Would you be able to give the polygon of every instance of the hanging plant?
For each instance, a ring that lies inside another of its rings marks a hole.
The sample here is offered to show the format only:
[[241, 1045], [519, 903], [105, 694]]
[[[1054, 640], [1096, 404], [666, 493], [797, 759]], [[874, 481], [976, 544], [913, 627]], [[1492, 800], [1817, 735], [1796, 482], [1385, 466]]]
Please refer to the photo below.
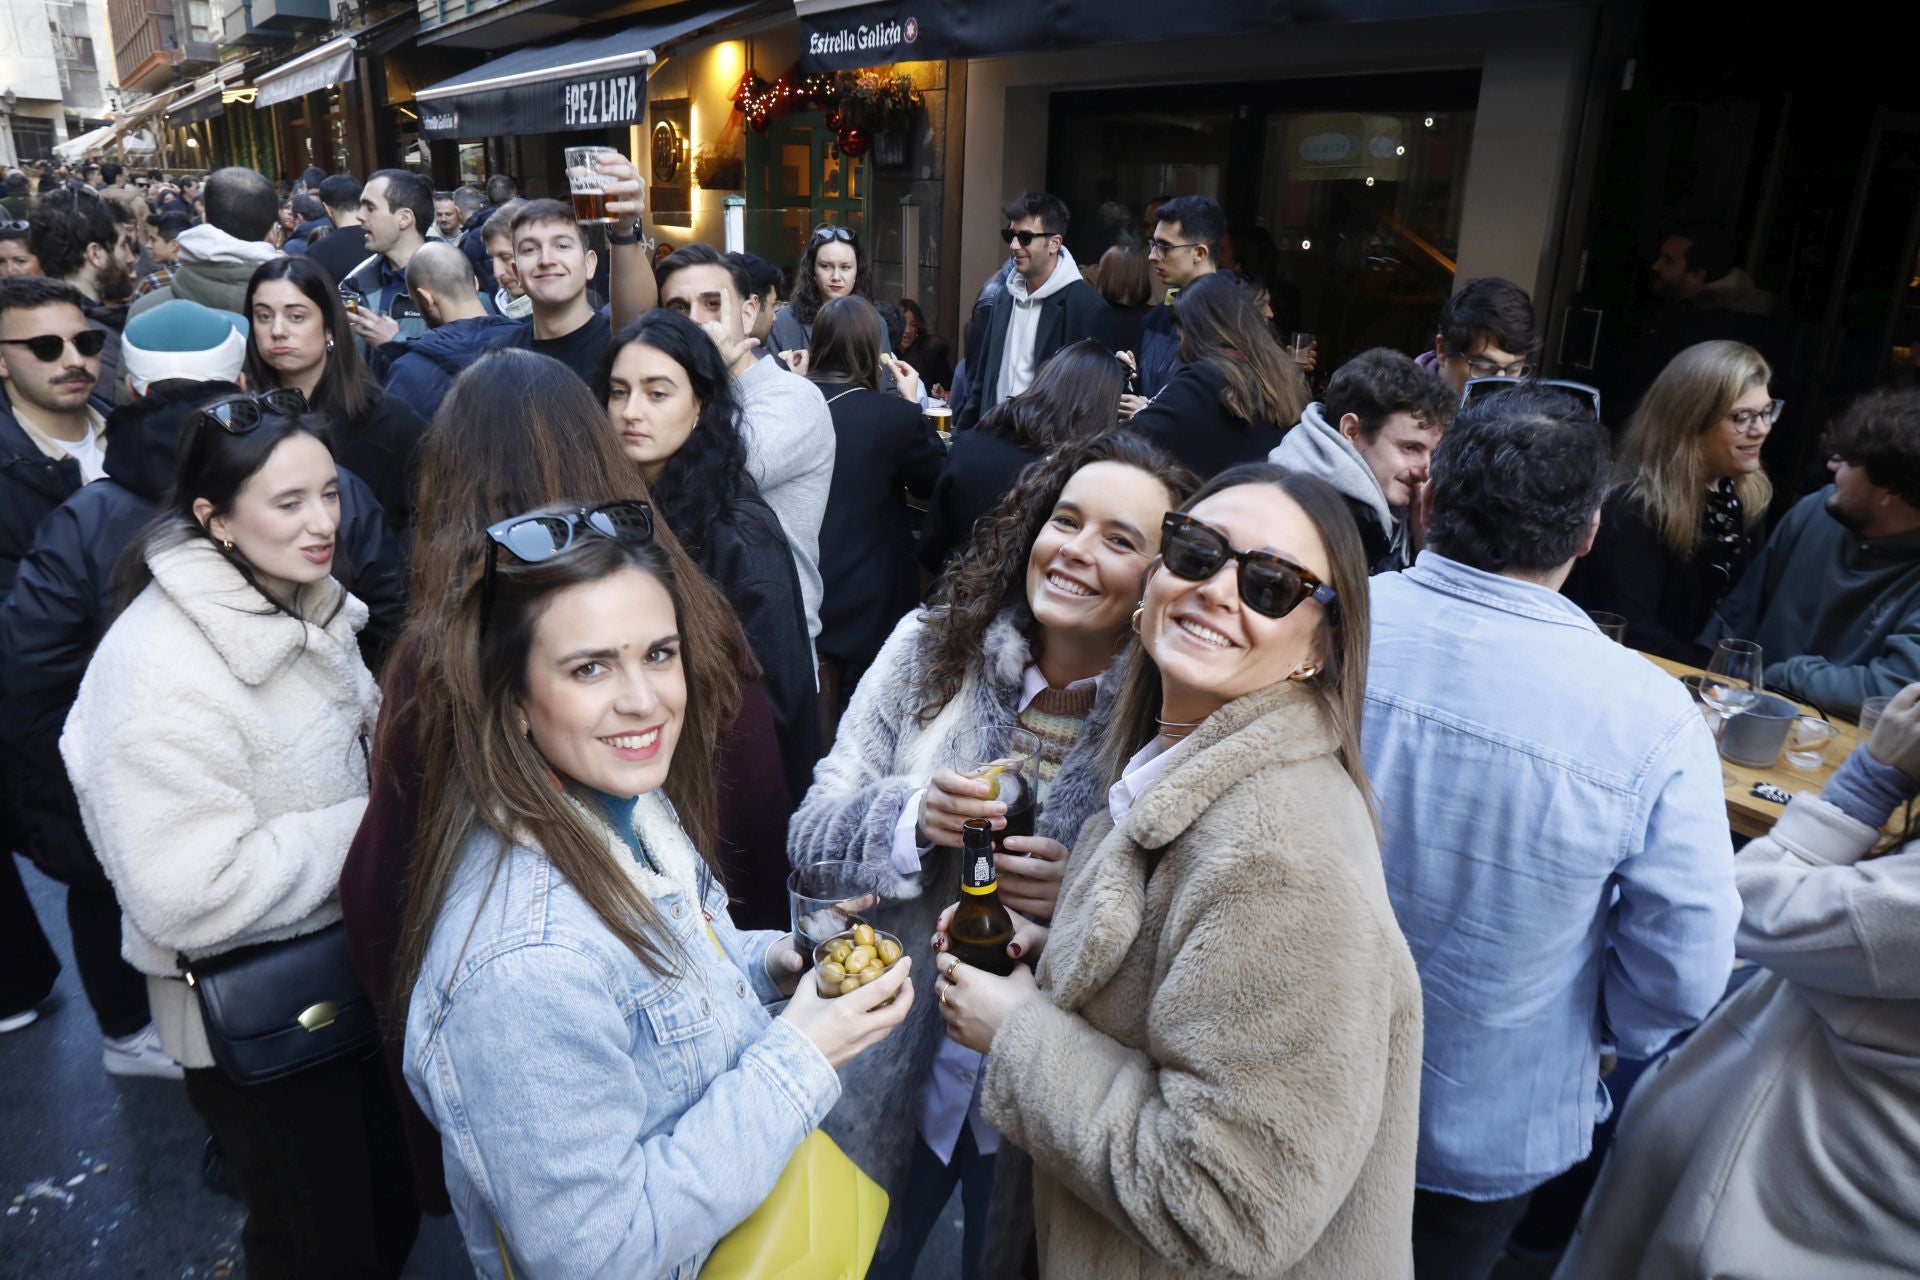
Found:
[[835, 78], [837, 96], [835, 104], [843, 126], [861, 129], [869, 133], [911, 130], [924, 109], [924, 99], [908, 75], [902, 72], [887, 73], [875, 70], [857, 72], [841, 72]]

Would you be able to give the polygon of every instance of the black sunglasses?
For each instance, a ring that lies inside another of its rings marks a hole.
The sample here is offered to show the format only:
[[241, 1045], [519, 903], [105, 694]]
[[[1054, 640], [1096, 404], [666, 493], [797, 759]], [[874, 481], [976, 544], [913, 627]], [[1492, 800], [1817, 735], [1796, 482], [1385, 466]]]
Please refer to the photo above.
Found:
[[812, 234], [810, 243], [815, 245], [835, 240], [853, 244], [857, 242], [857, 232], [847, 227], [829, 224], [818, 227]]
[[25, 346], [33, 357], [41, 363], [53, 363], [60, 358], [67, 343], [71, 342], [78, 354], [86, 358], [97, 357], [104, 348], [107, 336], [104, 330], [88, 329], [69, 338], [51, 334], [22, 339], [0, 339], [5, 344]]
[[1499, 377], [1471, 377], [1463, 387], [1459, 407], [1463, 409], [1473, 402], [1504, 390], [1522, 386], [1552, 389], [1587, 404], [1597, 420], [1603, 421], [1601, 392], [1593, 386], [1571, 380]]
[[1284, 618], [1308, 598], [1326, 606], [1336, 599], [1336, 591], [1302, 568], [1270, 552], [1233, 550], [1223, 533], [1181, 512], [1168, 512], [1163, 520], [1161, 553], [1163, 565], [1177, 577], [1191, 581], [1206, 581], [1230, 561], [1238, 561], [1238, 583], [1241, 600], [1252, 610], [1270, 618]]
[[1000, 234], [1004, 243], [1010, 245], [1017, 239], [1022, 247], [1029, 247], [1036, 238], [1043, 239], [1049, 238], [1056, 233], [1044, 231], [1016, 230], [1009, 228], [1000, 228]]
[[199, 410], [197, 417], [206, 419], [229, 434], [242, 435], [253, 432], [267, 416], [297, 416], [308, 412], [309, 404], [303, 392], [296, 388], [276, 388], [258, 394], [238, 393], [214, 401]]
[[510, 517], [487, 527], [487, 562], [482, 587], [482, 616], [488, 611], [499, 550], [504, 549], [522, 563], [533, 564], [555, 559], [588, 535], [633, 544], [651, 543], [654, 535], [654, 518], [650, 503], [637, 500], [618, 500], [572, 511], [534, 513]]

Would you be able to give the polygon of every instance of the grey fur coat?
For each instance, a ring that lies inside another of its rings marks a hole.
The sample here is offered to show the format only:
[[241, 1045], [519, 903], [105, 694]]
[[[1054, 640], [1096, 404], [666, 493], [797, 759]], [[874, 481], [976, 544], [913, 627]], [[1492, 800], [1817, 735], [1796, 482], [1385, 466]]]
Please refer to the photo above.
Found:
[[[1015, 721], [1031, 649], [1007, 612], [996, 619], [985, 634], [979, 658], [951, 702], [930, 722], [919, 721], [911, 709], [912, 691], [926, 664], [929, 627], [918, 610], [901, 619], [855, 692], [830, 754], [816, 766], [814, 782], [790, 823], [789, 855], [793, 865], [849, 858], [884, 869], [887, 901], [875, 918], [878, 926], [896, 934], [913, 960], [917, 1002], [908, 1022], [883, 1045], [862, 1055], [842, 1071], [844, 1096], [823, 1127], [857, 1163], [895, 1197], [904, 1189], [916, 1134], [919, 1092], [927, 1080], [943, 1029], [933, 997], [932, 937], [939, 913], [958, 897], [959, 854], [939, 847], [924, 857], [920, 876], [902, 877], [893, 870], [890, 858], [894, 828], [909, 797], [924, 786], [935, 769], [950, 764], [958, 735], [988, 725]], [[1072, 847], [1082, 823], [1103, 804], [1107, 781], [1099, 758], [1111, 707], [1125, 663], [1118, 659], [1099, 679], [1094, 709], [1054, 782], [1037, 820], [1036, 832]], [[892, 1220], [880, 1248], [890, 1246]]]

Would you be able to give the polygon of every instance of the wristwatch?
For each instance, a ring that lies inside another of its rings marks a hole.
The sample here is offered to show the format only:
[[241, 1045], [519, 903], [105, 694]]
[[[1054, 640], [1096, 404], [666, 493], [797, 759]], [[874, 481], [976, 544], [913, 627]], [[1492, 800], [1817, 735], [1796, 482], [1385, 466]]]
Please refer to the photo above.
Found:
[[645, 243], [649, 253], [653, 247], [651, 241], [644, 238], [639, 234], [639, 225], [635, 223], [633, 229], [624, 235], [609, 226], [609, 241], [611, 245], [627, 246]]

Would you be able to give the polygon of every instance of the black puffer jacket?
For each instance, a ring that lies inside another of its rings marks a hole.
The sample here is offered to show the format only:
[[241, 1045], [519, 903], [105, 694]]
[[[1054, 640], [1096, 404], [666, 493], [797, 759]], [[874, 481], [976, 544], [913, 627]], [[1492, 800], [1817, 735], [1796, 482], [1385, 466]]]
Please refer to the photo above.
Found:
[[[114, 613], [114, 569], [122, 553], [154, 515], [174, 483], [176, 441], [195, 405], [232, 386], [223, 382], [174, 385], [114, 412], [109, 421], [105, 479], [78, 489], [47, 516], [18, 566], [18, 574], [0, 612], [0, 775], [8, 779], [4, 798], [23, 850], [55, 878], [99, 888], [107, 887], [86, 838], [58, 748], [59, 736], [93, 650]], [[404, 622], [407, 566], [403, 544], [388, 529], [378, 502], [365, 484], [342, 468], [339, 576], [368, 606], [372, 617], [360, 640], [370, 666], [380, 658]]]

